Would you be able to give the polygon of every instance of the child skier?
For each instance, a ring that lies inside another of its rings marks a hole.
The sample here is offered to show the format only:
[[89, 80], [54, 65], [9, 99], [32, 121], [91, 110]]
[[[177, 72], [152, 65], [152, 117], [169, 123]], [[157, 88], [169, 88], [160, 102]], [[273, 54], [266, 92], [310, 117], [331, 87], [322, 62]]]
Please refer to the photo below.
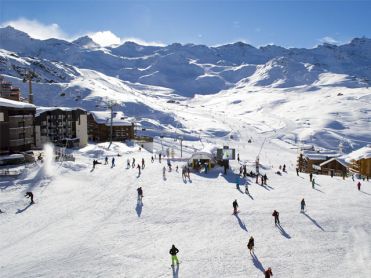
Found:
[[304, 212], [306, 204], [304, 198], [303, 198], [301, 202], [301, 212]]

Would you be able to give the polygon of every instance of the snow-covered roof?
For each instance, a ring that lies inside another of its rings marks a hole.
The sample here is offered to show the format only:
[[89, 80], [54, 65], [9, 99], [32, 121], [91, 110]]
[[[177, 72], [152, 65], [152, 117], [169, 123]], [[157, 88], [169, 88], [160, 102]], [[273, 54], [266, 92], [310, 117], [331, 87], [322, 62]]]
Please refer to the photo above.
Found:
[[347, 167], [348, 166], [345, 160], [343, 159], [345, 158], [339, 157], [334, 157], [320, 164], [321, 167], [335, 160], [339, 162], [339, 163], [345, 167]]
[[36, 116], [37, 116], [45, 112], [49, 111], [58, 110], [58, 109], [64, 111], [71, 111], [79, 109], [85, 111], [84, 109], [77, 107], [44, 107], [38, 106], [40, 107], [36, 107]]
[[[96, 123], [100, 124], [104, 124], [108, 126], [110, 126], [110, 120], [111, 114], [110, 116], [110, 111], [90, 111], [90, 112], [94, 119]], [[121, 111], [117, 111], [119, 112], [114, 112], [114, 115], [112, 125], [115, 126], [130, 126], [133, 124], [125, 119], [124, 113]]]
[[35, 105], [23, 102], [11, 100], [5, 98], [1, 98], [0, 96], [0, 106], [2, 107], [6, 107], [22, 109], [35, 109], [36, 107]]
[[200, 150], [193, 153], [191, 156], [190, 160], [197, 159], [208, 159], [213, 160], [215, 156], [214, 154], [215, 154], [217, 148], [215, 146], [210, 144], [211, 145], [204, 145], [203, 149]]
[[359, 161], [358, 160], [371, 158], [371, 144], [364, 147], [352, 152], [345, 156], [347, 157], [344, 159], [348, 162], [350, 162], [353, 160]]
[[311, 160], [327, 160], [327, 159], [340, 156], [340, 154], [334, 151], [308, 151], [306, 150], [302, 152], [303, 156]]

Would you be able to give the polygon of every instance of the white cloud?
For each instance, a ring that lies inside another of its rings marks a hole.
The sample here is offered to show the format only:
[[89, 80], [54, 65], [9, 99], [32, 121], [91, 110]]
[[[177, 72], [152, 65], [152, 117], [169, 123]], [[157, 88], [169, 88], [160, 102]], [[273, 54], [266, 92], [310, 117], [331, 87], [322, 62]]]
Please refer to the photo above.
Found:
[[93, 41], [100, 45], [104, 47], [107, 46], [109, 46], [122, 43], [121, 42], [121, 39], [113, 33], [110, 31], [97, 31], [99, 32], [90, 33], [86, 34], [93, 39]]
[[341, 42], [329, 36], [326, 36], [318, 40], [321, 41], [319, 42], [333, 44], [337, 45], [335, 44], [340, 44]]
[[48, 25], [40, 22], [36, 20], [32, 20], [24, 18], [19, 18], [19, 19], [7, 21], [7, 22], [0, 23], [0, 27], [11, 26], [16, 29], [22, 31], [26, 33], [33, 38], [42, 40], [51, 38], [55, 38], [70, 41], [74, 40], [79, 37], [87, 35], [92, 38], [94, 42], [104, 47], [109, 46], [121, 44], [127, 41], [131, 41], [141, 45], [148, 46], [164, 46], [165, 44], [155, 41], [146, 41], [139, 38], [131, 37], [127, 37], [121, 38], [109, 30], [93, 32], [89, 32], [81, 34], [72, 34], [74, 35], [67, 34], [62, 30], [58, 24], [54, 23]]
[[46, 39], [53, 38], [64, 39], [68, 39], [68, 37], [61, 29], [58, 24], [54, 23], [49, 25], [41, 23], [36, 20], [31, 20], [23, 18], [18, 19], [5, 22], [0, 25], [2, 27], [11, 26], [16, 29], [22, 31], [26, 33], [33, 38], [38, 39]]

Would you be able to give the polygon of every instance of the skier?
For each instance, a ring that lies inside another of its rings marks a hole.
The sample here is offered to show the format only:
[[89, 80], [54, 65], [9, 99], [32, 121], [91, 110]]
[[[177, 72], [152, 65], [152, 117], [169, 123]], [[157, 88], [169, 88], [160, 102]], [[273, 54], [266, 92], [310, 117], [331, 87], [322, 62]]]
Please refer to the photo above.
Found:
[[247, 176], [247, 169], [245, 164], [243, 167], [243, 177], [246, 178]]
[[281, 171], [282, 170], [282, 166], [280, 164], [279, 166], [279, 170]]
[[142, 169], [146, 168], [145, 167], [145, 161], [143, 157], [142, 159]]
[[166, 168], [164, 165], [163, 170], [163, 179], [166, 179]]
[[178, 168], [179, 168], [177, 164], [176, 168], [176, 172], [178, 172]]
[[271, 278], [269, 277], [273, 276], [272, 269], [270, 267], [265, 271], [264, 272], [265, 278]]
[[357, 187], [360, 192], [361, 185], [360, 180], [357, 184]]
[[310, 181], [311, 182], [312, 182], [313, 176], [312, 171], [309, 175]]
[[264, 176], [264, 184], [267, 185], [267, 182], [268, 178], [266, 174], [264, 174], [263, 178]]
[[250, 256], [254, 251], [254, 238], [251, 236], [248, 242], [247, 246], [250, 252]]
[[152, 155], [151, 157], [151, 163], [155, 162], [154, 161], [154, 157]]
[[245, 185], [245, 194], [250, 195], [249, 192], [248, 187], [249, 186]]
[[186, 179], [187, 175], [186, 174], [186, 167], [183, 167], [182, 170], [182, 179]]
[[273, 217], [274, 215], [275, 225], [278, 225], [276, 224], [280, 225], [279, 216], [279, 212], [275, 210], [274, 211], [272, 215]]
[[257, 174], [256, 176], [256, 183], [259, 184], [258, 181], [259, 176]]
[[354, 174], [352, 174], [352, 180], [354, 183]]
[[239, 184], [240, 186], [240, 175], [236, 175], [236, 187], [239, 191], [240, 189]]
[[240, 177], [243, 173], [243, 166], [241, 165], [239, 169], [239, 171]]
[[97, 163], [97, 161], [95, 160], [93, 160], [93, 168], [94, 170]]
[[128, 157], [127, 162], [127, 169], [131, 168], [130, 167], [130, 159]]
[[138, 176], [142, 175], [141, 174], [141, 168], [139, 164], [137, 166], [138, 172]]
[[240, 157], [238, 152], [237, 157], [238, 163], [240, 163]]
[[180, 251], [174, 246], [176, 245], [172, 245], [172, 247], [169, 251], [169, 253], [171, 256], [172, 261], [172, 265], [170, 266], [174, 266], [174, 260], [178, 266], [179, 265], [179, 261], [177, 257], [177, 253]]
[[296, 171], [298, 177], [299, 175], [299, 168], [296, 168]]
[[162, 154], [160, 152], [159, 157], [159, 163], [161, 163], [161, 158]]
[[303, 198], [301, 202], [301, 212], [304, 212], [306, 204], [304, 198]]
[[132, 168], [136, 167], [135, 166], [135, 158], [133, 158], [132, 161]]
[[286, 172], [286, 165], [284, 163], [283, 168], [283, 172]]
[[31, 192], [26, 192], [25, 197], [30, 198], [30, 201], [31, 199], [30, 205], [34, 204], [33, 195], [33, 193]]
[[191, 168], [187, 167], [187, 172], [188, 178], [190, 181], [190, 169]]
[[313, 177], [312, 179], [312, 187], [314, 190], [315, 183], [315, 179]]
[[141, 201], [142, 203], [143, 193], [142, 187], [140, 187], [137, 189], [138, 195], [138, 201]]
[[105, 164], [103, 165], [107, 165], [108, 163], [108, 157], [106, 155], [105, 160]]
[[233, 206], [234, 211], [233, 214], [237, 214], [238, 213], [237, 208], [238, 210], [238, 204], [236, 199], [232, 204]]
[[113, 168], [115, 165], [115, 159], [116, 158], [112, 157], [112, 162], [110, 163], [112, 163], [111, 167]]

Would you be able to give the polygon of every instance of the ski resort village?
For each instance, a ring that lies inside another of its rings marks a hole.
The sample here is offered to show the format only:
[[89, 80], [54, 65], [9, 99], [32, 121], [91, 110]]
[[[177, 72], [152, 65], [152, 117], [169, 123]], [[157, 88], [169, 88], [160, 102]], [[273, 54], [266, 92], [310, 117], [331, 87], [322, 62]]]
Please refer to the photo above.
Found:
[[[256, 47], [244, 42], [222, 44], [202, 43], [203, 36], [198, 36], [200, 43], [180, 43], [158, 44], [135, 40], [123, 40], [105, 45], [91, 31], [80, 37], [62, 37], [54, 25], [51, 37], [39, 37], [32, 32], [41, 22], [23, 20], [29, 23], [21, 26], [12, 21], [0, 25], [0, 278], [143, 277], [147, 278], [266, 277], [288, 278], [305, 277], [350, 278], [371, 277], [371, 39], [361, 36], [342, 42], [321, 42], [313, 47], [284, 47], [273, 44]], [[132, 5], [130, 1], [114, 1], [118, 5]]]

